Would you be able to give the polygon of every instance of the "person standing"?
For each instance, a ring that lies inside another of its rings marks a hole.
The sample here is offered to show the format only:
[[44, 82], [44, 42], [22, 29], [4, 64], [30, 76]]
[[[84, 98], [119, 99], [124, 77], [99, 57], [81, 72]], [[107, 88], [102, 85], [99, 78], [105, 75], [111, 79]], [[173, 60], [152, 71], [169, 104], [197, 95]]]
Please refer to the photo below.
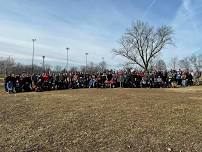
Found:
[[200, 71], [196, 71], [194, 75], [195, 79], [195, 85], [198, 86], [200, 85], [200, 81], [199, 80], [201, 76], [201, 72]]

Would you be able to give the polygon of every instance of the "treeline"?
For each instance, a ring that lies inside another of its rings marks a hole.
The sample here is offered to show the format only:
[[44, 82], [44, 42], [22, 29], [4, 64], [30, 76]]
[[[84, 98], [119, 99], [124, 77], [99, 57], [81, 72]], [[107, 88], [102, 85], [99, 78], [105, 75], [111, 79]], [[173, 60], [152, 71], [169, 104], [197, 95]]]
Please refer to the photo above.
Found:
[[[189, 57], [185, 57], [181, 59], [179, 59], [176, 57], [171, 58], [171, 59], [166, 65], [166, 62], [162, 59], [157, 59], [152, 63], [150, 65], [150, 69], [153, 70], [163, 71], [169, 69], [177, 70], [180, 69], [185, 69], [197, 71], [201, 71], [202, 69], [202, 55], [198, 55], [194, 54]], [[19, 74], [24, 72], [32, 74], [32, 66], [30, 65], [25, 65], [20, 63], [16, 63], [14, 58], [8, 57], [6, 58], [0, 57], [0, 77], [4, 76], [7, 74], [12, 73]], [[89, 63], [86, 69], [86, 66], [74, 66], [70, 67], [69, 71], [72, 72], [78, 71], [83, 72], [87, 71], [89, 73], [101, 72], [107, 70], [107, 62], [103, 61], [97, 64], [96, 64], [92, 62]], [[53, 67], [47, 64], [46, 64], [44, 68], [42, 66], [34, 65], [33, 72], [38, 74], [44, 72], [44, 70], [47, 72], [65, 72], [66, 70], [64, 67], [57, 65]], [[123, 66], [123, 69], [134, 69], [135, 65], [133, 64], [125, 64], [125, 66]]]
[[202, 69], [202, 54], [192, 54], [191, 56], [182, 58], [183, 59], [179, 59], [176, 57], [171, 58], [170, 65], [171, 68], [174, 69], [186, 69], [196, 71], [201, 71]]
[[[163, 71], [172, 69], [173, 70], [179, 70], [179, 69], [183, 70], [187, 69], [186, 70], [200, 71], [201, 73], [202, 69], [202, 55], [200, 54], [192, 54], [191, 56], [182, 58], [181, 59], [177, 57], [173, 57], [169, 60], [171, 61], [164, 62], [166, 61], [160, 58], [157, 58], [155, 59], [151, 62], [150, 63], [149, 68], [148, 66], [149, 71], [152, 70]], [[128, 69], [134, 68], [135, 65], [133, 64], [128, 64]], [[142, 70], [141, 68], [140, 70]]]
[[[20, 63], [16, 63], [14, 58], [9, 57], [5, 58], [4, 57], [0, 57], [0, 76], [2, 77], [8, 74], [14, 73], [15, 74], [20, 74], [24, 72], [27, 73], [32, 74], [32, 65], [25, 65]], [[73, 72], [78, 71], [82, 72], [86, 72], [85, 71], [89, 73], [101, 72], [107, 69], [107, 65], [105, 61], [99, 62], [101, 63], [96, 64], [92, 62], [89, 63], [87, 67], [85, 66], [81, 66], [77, 67], [75, 66], [69, 67], [71, 68], [67, 71]], [[47, 64], [46, 64], [44, 68], [42, 66], [34, 65], [33, 69], [33, 73], [39, 74], [45, 72], [43, 71], [50, 72], [65, 72], [66, 70], [64, 67], [57, 65], [53, 67]]]
[[[6, 58], [0, 57], [0, 75], [3, 75], [1, 76], [12, 73], [19, 74], [23, 72], [30, 73], [31, 75], [32, 70], [32, 66], [30, 65], [25, 65], [20, 63], [16, 63], [14, 59], [10, 57]], [[39, 66], [35, 65], [34, 66], [34, 72], [41, 73], [39, 72], [43, 72], [43, 68]]]

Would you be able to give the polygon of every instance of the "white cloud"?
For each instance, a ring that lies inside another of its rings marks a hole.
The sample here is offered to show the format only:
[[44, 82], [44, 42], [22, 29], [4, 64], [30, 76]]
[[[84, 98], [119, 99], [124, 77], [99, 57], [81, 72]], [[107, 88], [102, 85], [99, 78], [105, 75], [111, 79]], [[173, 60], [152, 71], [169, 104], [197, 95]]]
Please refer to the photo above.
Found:
[[[13, 56], [19, 61], [30, 59], [32, 54], [32, 43], [31, 39], [36, 38], [37, 40], [35, 44], [36, 48], [35, 51], [36, 59], [40, 59], [42, 55], [46, 56], [48, 61], [54, 63], [54, 61], [66, 62], [66, 53], [65, 48], [70, 46], [70, 63], [73, 65], [78, 65], [85, 64], [85, 58], [84, 54], [87, 50], [89, 53], [89, 61], [100, 62], [102, 57], [105, 56], [105, 60], [111, 65], [114, 64], [111, 53], [111, 49], [117, 45], [115, 38], [113, 42], [113, 40], [110, 33], [105, 31], [95, 21], [97, 29], [96, 27], [87, 23], [76, 24], [71, 18], [66, 21], [59, 18], [51, 16], [56, 12], [45, 9], [46, 14], [41, 14], [42, 7], [33, 8], [30, 6], [25, 4], [19, 4], [15, 0], [11, 7], [8, 11], [14, 13], [10, 16], [8, 17], [1, 14], [0, 19], [2, 19], [0, 26], [0, 56]], [[119, 17], [124, 18], [115, 8], [112, 12], [113, 12], [118, 22]], [[23, 12], [26, 10], [30, 11], [27, 13]], [[35, 20], [40, 21], [36, 24]], [[22, 5], [23, 5], [23, 9], [20, 9]], [[31, 15], [33, 19], [27, 19], [31, 17]]]
[[175, 33], [174, 38], [177, 47], [171, 48], [165, 52], [164, 57], [168, 57], [174, 56], [183, 57], [188, 56], [194, 53], [199, 52], [200, 48], [202, 48], [201, 40], [202, 38], [201, 34], [202, 28], [198, 25], [202, 25], [202, 23], [200, 19], [201, 17], [200, 13], [202, 13], [202, 11], [201, 10], [199, 14], [199, 9], [197, 9], [201, 4], [201, 0], [194, 0], [196, 1], [190, 0], [183, 0], [181, 5], [178, 10], [174, 19], [171, 24], [173, 27]]
[[152, 8], [155, 4], [157, 0], [152, 0], [150, 4], [146, 10], [143, 15], [143, 18], [145, 18], [149, 12], [150, 12]]
[[68, 25], [64, 23], [57, 22], [52, 24], [56, 28], [46, 29], [37, 29], [31, 26], [31, 27], [25, 24], [11, 21], [3, 22], [0, 26], [1, 31], [0, 32], [0, 40], [1, 46], [0, 51], [0, 55], [6, 54], [7, 55], [14, 56], [18, 61], [22, 58], [20, 56], [27, 58], [32, 54], [32, 43], [31, 39], [36, 38], [37, 40], [35, 44], [36, 48], [36, 58], [40, 58], [43, 55], [47, 56], [47, 58], [52, 59], [50, 62], [55, 62], [53, 61], [58, 60], [66, 62], [65, 55], [66, 57], [65, 50], [66, 47], [70, 47], [70, 54], [72, 65], [78, 65], [85, 64], [84, 57], [84, 52], [87, 51], [89, 52], [89, 61], [93, 61], [97, 62], [101, 61], [101, 57], [107, 55], [105, 58], [109, 61], [111, 60], [110, 53], [112, 44], [108, 44], [111, 42], [106, 42], [106, 40], [95, 33], [89, 31], [84, 28], [75, 28]]

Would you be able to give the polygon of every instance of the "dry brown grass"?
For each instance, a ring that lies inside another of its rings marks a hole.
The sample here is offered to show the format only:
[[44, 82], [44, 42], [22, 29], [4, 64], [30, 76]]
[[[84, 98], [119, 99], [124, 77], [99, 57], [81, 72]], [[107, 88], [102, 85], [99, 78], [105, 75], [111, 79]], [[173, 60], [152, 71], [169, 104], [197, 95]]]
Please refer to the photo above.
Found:
[[0, 75], [0, 83], [3, 83], [4, 79], [4, 77], [3, 79]]
[[1, 96], [1, 95], [5, 94], [4, 89], [4, 87], [2, 83], [0, 83], [0, 98]]
[[177, 151], [202, 151], [202, 88], [198, 88], [191, 91], [187, 89], [181, 89], [177, 91], [173, 89], [96, 89], [56, 91], [40, 93], [25, 93], [14, 95], [0, 94], [0, 151], [79, 151], [142, 151], [152, 151], [156, 152]]

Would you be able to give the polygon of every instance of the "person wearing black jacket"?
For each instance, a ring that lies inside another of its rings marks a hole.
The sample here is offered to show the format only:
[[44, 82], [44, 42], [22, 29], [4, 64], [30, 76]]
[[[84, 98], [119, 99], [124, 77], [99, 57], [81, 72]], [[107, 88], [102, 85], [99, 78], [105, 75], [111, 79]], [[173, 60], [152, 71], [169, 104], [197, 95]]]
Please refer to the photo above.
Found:
[[15, 82], [15, 92], [17, 93], [22, 92], [22, 80], [20, 75], [16, 75]]
[[193, 84], [193, 77], [191, 73], [188, 74], [188, 79], [187, 77], [188, 81], [187, 84], [188, 86], [192, 86]]
[[27, 75], [25, 76], [24, 76], [22, 80], [23, 86], [22, 87], [24, 91], [28, 92], [32, 90], [32, 81], [31, 76]]
[[5, 91], [8, 92], [12, 92], [13, 93], [14, 92], [15, 84], [15, 76], [12, 74], [13, 75], [9, 74], [5, 79]]

